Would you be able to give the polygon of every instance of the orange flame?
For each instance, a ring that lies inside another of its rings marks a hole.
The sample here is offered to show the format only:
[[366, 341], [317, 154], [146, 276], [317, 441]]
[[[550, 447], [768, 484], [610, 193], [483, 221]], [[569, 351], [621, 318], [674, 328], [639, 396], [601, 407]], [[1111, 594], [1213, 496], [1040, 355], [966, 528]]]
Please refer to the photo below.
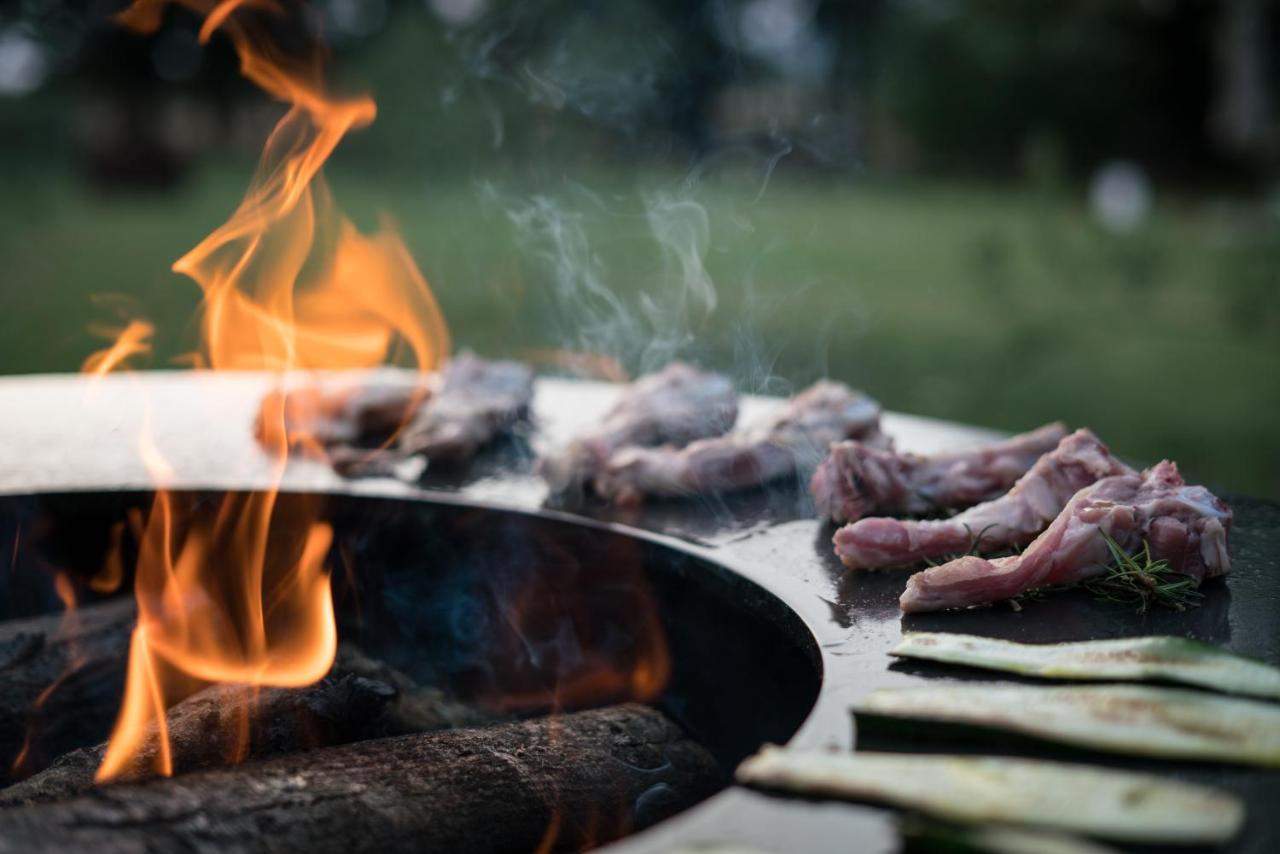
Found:
[[[246, 77], [290, 107], [269, 137], [257, 172], [242, 203], [229, 220], [172, 266], [203, 289], [200, 365], [212, 370], [249, 370], [283, 372], [373, 367], [407, 349], [420, 371], [430, 370], [446, 356], [449, 338], [436, 301], [400, 240], [388, 227], [373, 236], [362, 235], [334, 206], [319, 170], [346, 132], [372, 122], [376, 108], [370, 98], [335, 99], [324, 92], [317, 49], [305, 58], [284, 54], [252, 25], [255, 15], [285, 16], [284, 6], [269, 0], [138, 0], [119, 17], [124, 25], [147, 32], [158, 28], [166, 4], [172, 1], [205, 16], [201, 40], [221, 31], [231, 39]], [[337, 635], [325, 559], [333, 536], [313, 503], [279, 505], [276, 491], [226, 495], [213, 507], [160, 489], [142, 529], [135, 584], [139, 615], [131, 646], [125, 698], [97, 779], [103, 781], [144, 773], [172, 774], [165, 724], [166, 708], [209, 682], [231, 682], [299, 687], [321, 678], [332, 664]], [[273, 394], [264, 405], [259, 418], [278, 484], [289, 454], [283, 394]], [[85, 370], [99, 376], [123, 364], [150, 332], [132, 323], [112, 347], [86, 361]], [[157, 483], [167, 480], [169, 466], [144, 429], [139, 448]], [[152, 738], [159, 740], [152, 768], [137, 768], [139, 750]]]
[[124, 366], [125, 362], [133, 356], [148, 353], [150, 349], [149, 340], [155, 331], [153, 325], [143, 320], [133, 320], [122, 330], [117, 333], [114, 342], [111, 346], [88, 357], [82, 365], [81, 371], [96, 377], [101, 377]]

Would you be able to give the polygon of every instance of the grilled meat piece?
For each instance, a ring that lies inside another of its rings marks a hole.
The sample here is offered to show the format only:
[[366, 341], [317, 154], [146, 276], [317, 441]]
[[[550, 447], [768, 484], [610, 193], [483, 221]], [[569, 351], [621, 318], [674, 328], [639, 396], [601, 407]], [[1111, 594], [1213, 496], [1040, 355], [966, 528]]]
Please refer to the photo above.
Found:
[[671, 445], [654, 448], [626, 448], [613, 455], [596, 481], [596, 491], [619, 504], [635, 504], [647, 496], [673, 497], [724, 492], [753, 487], [793, 473], [800, 467], [814, 464], [834, 441], [855, 437], [868, 442], [885, 441], [879, 431], [880, 405], [873, 400], [837, 382], [820, 381], [791, 399], [779, 413], [758, 426], [719, 437], [700, 440], [681, 448]]
[[833, 539], [837, 556], [850, 568], [875, 568], [915, 564], [922, 560], [975, 550], [994, 551], [1027, 544], [1051, 522], [1078, 490], [1110, 475], [1132, 473], [1131, 469], [1113, 457], [1106, 446], [1090, 431], [1083, 428], [1062, 439], [1055, 450], [1042, 456], [1005, 496], [973, 507], [945, 520], [902, 520], [879, 517], [863, 518], [838, 530]]
[[722, 435], [732, 428], [738, 413], [737, 392], [728, 378], [675, 361], [659, 372], [641, 377], [624, 389], [620, 398], [595, 431], [577, 438], [559, 452], [542, 457], [538, 463], [539, 472], [556, 494], [575, 493], [590, 485], [614, 453], [627, 446], [685, 445], [698, 439]]
[[431, 394], [430, 384], [418, 378], [411, 380], [392, 374], [371, 372], [357, 381], [345, 377], [335, 383], [310, 385], [268, 394], [260, 410], [255, 433], [264, 444], [271, 443], [267, 431], [274, 428], [276, 406], [283, 406], [284, 425], [290, 444], [318, 451], [339, 446], [372, 446], [388, 438], [409, 420], [415, 408], [423, 403]]
[[854, 521], [868, 515], [920, 515], [944, 509], [962, 509], [1003, 494], [1044, 454], [1053, 450], [1068, 431], [1062, 424], [1056, 422], [1006, 440], [971, 449], [928, 456], [897, 452], [854, 441], [836, 442], [811, 479], [810, 488], [820, 514], [840, 523]]
[[[345, 474], [378, 470], [410, 455], [423, 455], [433, 464], [457, 464], [470, 458], [476, 451], [525, 416], [533, 397], [533, 369], [519, 362], [486, 360], [463, 352], [444, 365], [441, 370], [422, 378], [406, 379], [397, 374], [382, 376], [372, 373], [359, 385], [344, 377], [342, 387], [311, 386], [289, 391], [282, 402], [289, 441], [321, 453]], [[256, 433], [265, 444], [272, 440], [266, 433], [270, 420], [260, 416]], [[278, 398], [272, 397], [263, 404], [266, 411]]]
[[509, 429], [517, 420], [526, 417], [533, 397], [534, 371], [527, 365], [513, 361], [488, 361], [465, 352], [451, 359], [439, 374], [439, 382], [399, 435], [394, 447], [402, 455], [423, 455], [432, 463], [457, 463], [470, 458], [478, 449]]
[[920, 612], [962, 607], [1003, 600], [1027, 590], [1050, 585], [1072, 584], [1103, 572], [1111, 557], [1103, 532], [1131, 555], [1148, 543], [1153, 560], [1167, 560], [1171, 569], [1200, 581], [1229, 571], [1228, 535], [1233, 515], [1229, 508], [1203, 486], [1187, 486], [1174, 463], [1165, 461], [1140, 474], [1131, 472], [1110, 476], [1080, 490], [1048, 528], [1019, 555], [988, 560], [969, 555], [911, 576], [899, 603], [905, 612]]

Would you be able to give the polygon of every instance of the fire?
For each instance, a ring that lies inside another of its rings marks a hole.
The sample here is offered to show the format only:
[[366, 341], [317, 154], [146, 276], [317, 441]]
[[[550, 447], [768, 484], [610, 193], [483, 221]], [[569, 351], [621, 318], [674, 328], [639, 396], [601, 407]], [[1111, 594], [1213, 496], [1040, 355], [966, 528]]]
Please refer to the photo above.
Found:
[[[212, 371], [245, 370], [273, 372], [283, 389], [286, 372], [368, 368], [408, 354], [421, 371], [432, 370], [448, 353], [448, 330], [426, 282], [392, 229], [364, 236], [336, 209], [319, 170], [347, 131], [370, 124], [377, 112], [370, 97], [334, 98], [324, 90], [318, 47], [305, 57], [283, 53], [254, 27], [255, 16], [285, 16], [285, 5], [267, 0], [138, 0], [119, 17], [125, 25], [145, 32], [158, 28], [166, 4], [173, 1], [203, 16], [202, 41], [224, 33], [234, 45], [244, 75], [289, 108], [271, 134], [245, 198], [231, 218], [172, 266], [203, 289], [199, 368]], [[97, 779], [104, 781], [137, 774], [174, 772], [164, 724], [167, 707], [207, 684], [228, 682], [298, 687], [319, 680], [330, 668], [336, 648], [336, 631], [326, 558], [333, 534], [314, 503], [279, 504], [277, 491], [225, 495], [213, 503], [180, 496], [161, 488], [142, 527], [135, 585], [139, 616], [131, 644], [125, 699]], [[283, 393], [269, 395], [260, 415], [260, 435], [279, 484], [290, 445]], [[152, 329], [135, 320], [111, 347], [86, 361], [84, 371], [101, 377], [144, 349]], [[144, 430], [139, 449], [161, 487], [170, 466]], [[150, 739], [158, 740], [152, 768], [138, 768], [137, 756]]]
[[123, 329], [116, 333], [114, 343], [109, 347], [93, 354], [82, 364], [81, 371], [96, 377], [101, 377], [122, 367], [131, 357], [148, 353], [150, 349], [149, 340], [154, 332], [154, 327], [148, 322], [141, 320], [133, 320]]

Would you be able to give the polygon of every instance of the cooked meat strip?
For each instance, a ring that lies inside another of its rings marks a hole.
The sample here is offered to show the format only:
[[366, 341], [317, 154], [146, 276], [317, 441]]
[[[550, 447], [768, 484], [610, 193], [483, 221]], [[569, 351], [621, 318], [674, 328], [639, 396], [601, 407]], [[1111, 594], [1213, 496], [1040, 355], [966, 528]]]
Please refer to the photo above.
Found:
[[464, 461], [472, 456], [479, 448], [510, 428], [517, 420], [526, 417], [533, 397], [534, 371], [527, 365], [513, 361], [489, 361], [465, 352], [451, 359], [440, 373], [439, 383], [419, 408], [397, 439], [396, 448], [402, 455], [423, 455], [432, 463]]
[[[454, 464], [470, 458], [477, 450], [526, 415], [533, 395], [533, 370], [515, 361], [490, 361], [462, 352], [443, 366], [441, 370], [420, 379], [383, 378], [371, 373], [369, 382], [333, 388], [314, 386], [289, 391], [284, 400], [285, 421], [291, 442], [322, 451], [340, 471], [376, 470], [409, 455], [424, 455], [432, 464]], [[264, 419], [258, 419], [259, 438], [264, 440]], [[385, 448], [374, 450], [377, 445], [388, 443]]]
[[645, 496], [683, 496], [724, 492], [753, 487], [795, 472], [798, 467], [816, 462], [833, 441], [855, 437], [867, 441], [884, 441], [879, 431], [880, 404], [838, 382], [820, 381], [791, 399], [779, 413], [758, 426], [720, 437], [698, 440], [682, 448], [671, 445], [654, 448], [626, 448], [613, 455], [596, 481], [596, 491], [619, 504], [636, 504]]
[[578, 437], [560, 451], [543, 457], [538, 464], [539, 472], [557, 495], [575, 492], [590, 484], [603, 468], [611, 455], [627, 446], [684, 445], [695, 440], [723, 434], [732, 428], [738, 413], [737, 393], [728, 377], [702, 370], [685, 363], [673, 362], [661, 371], [641, 377], [623, 389], [621, 397], [594, 431]]
[[[430, 381], [399, 379], [372, 373], [358, 383], [344, 377], [339, 386], [310, 385], [283, 392], [283, 418], [288, 437], [292, 444], [317, 449], [346, 445], [372, 445], [387, 438], [408, 421], [414, 408], [423, 404], [431, 393]], [[271, 392], [264, 401], [255, 430], [260, 440], [266, 441], [263, 413], [280, 400], [281, 392]]]
[[1067, 433], [1065, 426], [1055, 422], [1005, 440], [972, 449], [927, 456], [898, 452], [852, 440], [835, 443], [812, 477], [810, 488], [820, 514], [838, 522], [850, 522], [872, 514], [892, 515], [896, 514], [919, 515], [945, 509], [962, 509], [1003, 494], [1044, 454], [1052, 451]]
[[1137, 553], [1147, 542], [1153, 559], [1167, 561], [1171, 569], [1200, 581], [1229, 571], [1228, 535], [1233, 515], [1228, 507], [1203, 486], [1187, 486], [1173, 462], [1165, 461], [1140, 474], [1131, 472], [1108, 477], [1080, 490], [1053, 523], [1019, 555], [988, 560], [969, 555], [911, 576], [899, 603], [905, 612], [918, 612], [963, 607], [1003, 600], [1027, 590], [1050, 585], [1072, 584], [1103, 572], [1111, 557], [1103, 531], [1128, 553]]
[[947, 519], [916, 521], [877, 517], [863, 518], [838, 530], [833, 539], [837, 556], [850, 568], [874, 568], [914, 564], [924, 559], [952, 555], [972, 549], [994, 551], [1027, 544], [1051, 522], [1079, 489], [1111, 475], [1133, 472], [1113, 457], [1106, 446], [1090, 431], [1083, 428], [1062, 439], [1056, 449], [1042, 456], [1005, 496], [973, 507]]

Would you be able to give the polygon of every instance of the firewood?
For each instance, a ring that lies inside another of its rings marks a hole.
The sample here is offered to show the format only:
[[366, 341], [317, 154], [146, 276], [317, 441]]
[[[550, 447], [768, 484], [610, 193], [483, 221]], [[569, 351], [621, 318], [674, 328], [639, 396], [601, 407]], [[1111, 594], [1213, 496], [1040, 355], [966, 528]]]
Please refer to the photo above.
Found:
[[91, 850], [98, 854], [208, 850], [247, 852], [302, 851], [339, 854], [438, 851], [504, 852], [533, 850], [550, 838], [557, 847], [586, 847], [646, 826], [706, 797], [722, 782], [714, 760], [660, 713], [639, 705], [625, 705], [549, 718], [359, 742], [152, 782], [101, 787], [71, 801], [0, 809], [0, 854]]
[[[166, 716], [174, 772], [179, 773], [226, 764], [248, 757], [266, 757], [315, 747], [341, 744], [384, 734], [383, 718], [386, 706], [396, 695], [395, 689], [384, 683], [349, 674], [328, 678], [305, 688], [256, 688], [240, 685], [209, 686], [174, 706]], [[36, 775], [0, 791], [0, 807], [67, 799], [90, 790], [106, 749], [106, 743], [69, 752]], [[153, 732], [124, 776], [132, 780], [151, 776], [158, 744]], [[237, 722], [244, 715], [243, 729]]]
[[421, 686], [410, 677], [380, 660], [370, 656], [357, 646], [347, 641], [339, 644], [333, 667], [333, 674], [350, 674], [389, 685], [395, 689], [395, 695], [383, 710], [381, 721], [383, 735], [399, 735], [443, 729], [488, 725], [500, 721], [500, 715], [475, 705], [451, 698], [442, 690], [433, 686]]
[[105, 739], [116, 716], [123, 685], [129, 642], [137, 613], [132, 597], [81, 607], [70, 621], [56, 615], [0, 623], [0, 783], [6, 782], [16, 758], [22, 754], [21, 767], [41, 768], [48, 760], [68, 750]]

